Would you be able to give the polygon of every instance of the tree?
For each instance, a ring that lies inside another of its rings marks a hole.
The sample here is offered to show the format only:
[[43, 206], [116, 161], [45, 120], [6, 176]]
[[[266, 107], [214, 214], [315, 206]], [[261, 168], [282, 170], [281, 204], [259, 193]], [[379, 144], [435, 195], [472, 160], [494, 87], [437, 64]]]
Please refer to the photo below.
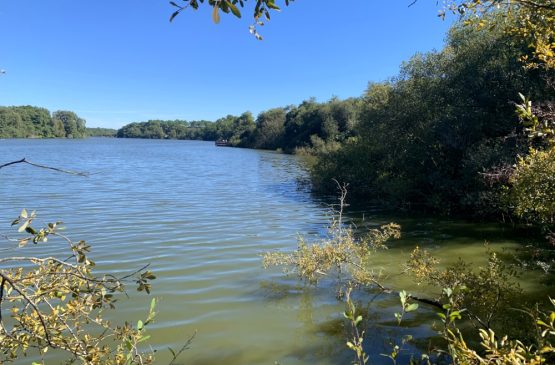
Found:
[[5, 138], [24, 138], [28, 136], [25, 133], [24, 123], [21, 117], [17, 112], [12, 109], [8, 108], [0, 108], [0, 137]]
[[68, 111], [57, 111], [53, 113], [52, 119], [56, 123], [60, 123], [64, 126], [65, 134], [68, 138], [82, 138], [86, 136], [86, 129], [85, 124], [86, 124], [85, 120], [78, 117], [74, 112]]
[[519, 122], [514, 103], [520, 91], [530, 95], [541, 105], [552, 98], [552, 92], [543, 70], [524, 68], [518, 58], [528, 48], [525, 42], [512, 36], [506, 30], [513, 26], [497, 13], [483, 18], [496, 26], [479, 29], [458, 23], [449, 32], [446, 46], [442, 51], [416, 55], [402, 66], [399, 75], [382, 84], [371, 84], [363, 98], [356, 137], [343, 144], [343, 148], [335, 153], [321, 156], [313, 174], [316, 184], [329, 190], [333, 188], [332, 177], [349, 183], [354, 194], [395, 205], [415, 206], [443, 212], [477, 212], [477, 205], [487, 208], [493, 205], [491, 200], [481, 200], [493, 189], [484, 182], [483, 173], [495, 167], [514, 164], [518, 153], [527, 151], [522, 135], [523, 127]]
[[286, 118], [286, 111], [282, 108], [275, 108], [260, 113], [257, 118], [255, 131], [253, 135], [253, 147], [256, 148], [269, 149], [274, 150], [281, 146], [284, 130], [284, 126]]
[[507, 29], [508, 33], [525, 41], [531, 49], [531, 54], [522, 54], [521, 59], [529, 68], [536, 68], [555, 69], [555, 2], [550, 0], [450, 0], [440, 16], [445, 16], [445, 9], [461, 16], [466, 24], [476, 26], [480, 28], [491, 25], [485, 15], [496, 13], [502, 14], [512, 25]]

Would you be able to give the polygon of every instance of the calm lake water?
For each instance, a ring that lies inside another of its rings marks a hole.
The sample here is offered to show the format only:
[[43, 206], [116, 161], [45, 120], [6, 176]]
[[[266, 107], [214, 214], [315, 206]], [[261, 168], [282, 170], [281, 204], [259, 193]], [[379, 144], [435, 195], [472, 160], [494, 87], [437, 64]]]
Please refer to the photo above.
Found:
[[[100, 272], [127, 273], [148, 263], [157, 276], [151, 296], [130, 290], [130, 299], [121, 298], [117, 319], [126, 318], [134, 321], [145, 316], [151, 297], [159, 298], [157, 319], [150, 331], [159, 364], [165, 364], [171, 357], [167, 347], [178, 348], [197, 330], [197, 335], [189, 350], [182, 355], [178, 364], [283, 364], [350, 364], [351, 353], [345, 349], [341, 315], [343, 308], [325, 283], [320, 288], [305, 288], [293, 278], [285, 278], [280, 270], [263, 270], [260, 255], [267, 251], [295, 249], [297, 234], [318, 238], [324, 234], [329, 215], [325, 204], [313, 198], [302, 181], [308, 178], [301, 162], [293, 156], [263, 151], [216, 147], [209, 142], [157, 140], [87, 139], [83, 140], [0, 140], [0, 163], [26, 157], [33, 162], [92, 173], [89, 177], [72, 176], [21, 165], [0, 169], [0, 234], [10, 234], [10, 223], [23, 207], [36, 210], [44, 222], [63, 220], [69, 236], [76, 240], [84, 239], [93, 246], [92, 256]], [[501, 226], [414, 217], [396, 217], [375, 211], [352, 212], [351, 218], [361, 227], [397, 221], [403, 225], [404, 239], [393, 243], [392, 249], [376, 258], [376, 267], [388, 271], [387, 283], [415, 292], [422, 291], [401, 276], [401, 264], [416, 244], [429, 247], [448, 264], [461, 257], [481, 263], [485, 260], [484, 241], [496, 248], [512, 250], [519, 243]], [[386, 351], [388, 338], [398, 333], [392, 314], [400, 309], [395, 295], [380, 295], [369, 308], [368, 346], [374, 354], [374, 363], [389, 363], [378, 354]], [[428, 321], [436, 315], [429, 309], [424, 308], [406, 318], [412, 328], [404, 331], [422, 339], [433, 334]], [[553, 292], [540, 275], [527, 275], [521, 283], [532, 294]], [[65, 251], [64, 243], [53, 241], [43, 248], [55, 254]]]

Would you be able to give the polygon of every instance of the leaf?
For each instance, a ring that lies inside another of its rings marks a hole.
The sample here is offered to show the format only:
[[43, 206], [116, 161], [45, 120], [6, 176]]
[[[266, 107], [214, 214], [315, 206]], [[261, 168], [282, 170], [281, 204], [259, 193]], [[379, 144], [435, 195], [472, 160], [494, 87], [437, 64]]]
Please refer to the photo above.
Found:
[[150, 339], [152, 337], [149, 335], [147, 335], [142, 337], [136, 342], [139, 343], [144, 342]]
[[24, 218], [28, 218], [28, 214], [26, 210], [27, 209], [23, 209], [21, 212], [20, 217]]
[[218, 6], [214, 6], [214, 8], [212, 14], [212, 19], [215, 24], [219, 24], [220, 21], [219, 8]]
[[18, 232], [21, 233], [24, 231], [25, 231], [29, 224], [29, 221], [24, 222], [18, 229]]
[[403, 290], [399, 292], [399, 294], [400, 300], [402, 305], [404, 306], [407, 298], [407, 295], [405, 291]]
[[418, 305], [417, 303], [413, 303], [409, 305], [408, 305], [405, 310], [406, 312], [410, 312], [415, 310], [418, 309]]
[[234, 4], [229, 1], [226, 1], [226, 2], [229, 7], [231, 11], [236, 17], [241, 18], [241, 14], [239, 10]]
[[181, 10], [178, 10], [174, 12], [171, 16], [169, 20], [171, 22], [172, 22], [174, 18], [178, 15], [179, 15], [180, 11]]
[[142, 321], [143, 320], [139, 320], [137, 324], [137, 328], [140, 332], [144, 327], [144, 325]]
[[270, 0], [266, 3], [269, 8], [280, 11], [281, 9], [275, 4], [273, 0]]

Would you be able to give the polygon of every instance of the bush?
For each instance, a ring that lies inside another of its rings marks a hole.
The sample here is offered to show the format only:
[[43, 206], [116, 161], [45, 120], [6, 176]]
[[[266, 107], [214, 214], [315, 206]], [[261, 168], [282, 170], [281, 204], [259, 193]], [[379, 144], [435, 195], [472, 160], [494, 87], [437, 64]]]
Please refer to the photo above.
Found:
[[545, 151], [539, 151], [532, 148], [526, 157], [519, 158], [514, 172], [510, 180], [510, 186], [506, 192], [507, 203], [517, 216], [531, 223], [552, 226], [555, 222], [555, 146]]

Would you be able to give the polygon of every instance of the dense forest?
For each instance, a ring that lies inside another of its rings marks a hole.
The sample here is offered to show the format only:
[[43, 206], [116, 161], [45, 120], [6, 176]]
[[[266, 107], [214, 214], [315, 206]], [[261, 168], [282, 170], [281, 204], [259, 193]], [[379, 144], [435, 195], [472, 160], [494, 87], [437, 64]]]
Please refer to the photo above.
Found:
[[0, 138], [82, 138], [86, 136], [85, 120], [77, 116], [74, 112], [68, 111], [56, 111], [52, 113], [44, 108], [29, 106], [11, 106], [9, 107], [0, 107]]
[[335, 98], [325, 103], [319, 103], [312, 99], [305, 101], [299, 105], [272, 109], [260, 113], [255, 120], [251, 112], [246, 112], [238, 116], [229, 115], [213, 122], [203, 121], [196, 121], [190, 122], [178, 120], [172, 121], [153, 120], [141, 123], [131, 123], [118, 130], [117, 137], [124, 138], [154, 138], [204, 140], [213, 140], [224, 139], [229, 141], [232, 146], [275, 150], [279, 149], [289, 152], [294, 152], [300, 149], [311, 149], [315, 147], [320, 149], [329, 144], [339, 147], [337, 143], [343, 141], [354, 133], [353, 129], [357, 121], [360, 99], [350, 99], [343, 101]]
[[[510, 176], [519, 156], [525, 156], [531, 147], [541, 145], [541, 141], [532, 141], [525, 132], [526, 125], [517, 112], [517, 105], [522, 102], [519, 92], [537, 104], [552, 108], [555, 95], [553, 70], [525, 68], [519, 60], [521, 54], [528, 51], [527, 44], [520, 43], [505, 30], [503, 21], [499, 21], [496, 26], [479, 30], [459, 24], [449, 31], [444, 50], [423, 54], [418, 54], [402, 65], [399, 75], [386, 82], [371, 84], [362, 98], [362, 107], [356, 128], [357, 137], [351, 139], [338, 150], [329, 154], [321, 154], [313, 174], [315, 184], [322, 188], [331, 188], [330, 178], [348, 182], [353, 193], [399, 206], [417, 206], [445, 213], [460, 212], [485, 215], [512, 211], [512, 203], [503, 200], [504, 191], [510, 187]], [[553, 113], [543, 121], [553, 123]]]
[[[445, 214], [462, 213], [483, 216], [507, 217], [518, 211], [511, 188], [518, 183], [514, 180], [516, 164], [534, 147], [544, 147], [546, 133], [540, 133], [544, 138], [530, 138], [525, 118], [516, 106], [529, 100], [542, 107], [543, 125], [553, 124], [554, 69], [522, 66], [522, 54], [530, 51], [528, 45], [512, 36], [506, 29], [506, 21], [493, 16], [489, 20], [494, 26], [482, 29], [457, 24], [450, 30], [443, 50], [414, 56], [402, 65], [399, 74], [384, 82], [371, 83], [362, 97], [343, 100], [335, 98], [322, 104], [310, 98], [299, 105], [272, 109], [260, 113], [255, 120], [249, 111], [237, 117], [229, 115], [214, 122], [152, 121], [127, 125], [118, 131], [118, 137], [199, 139], [206, 140], [227, 139], [233, 146], [277, 150], [293, 153], [309, 153], [318, 157], [311, 171], [316, 190], [329, 191], [335, 189], [334, 179], [347, 183], [351, 193], [359, 197], [397, 207], [424, 209]], [[536, 221], [537, 212], [528, 212], [519, 216], [526, 221]], [[549, 208], [548, 218], [541, 219], [553, 222], [553, 208]]]

